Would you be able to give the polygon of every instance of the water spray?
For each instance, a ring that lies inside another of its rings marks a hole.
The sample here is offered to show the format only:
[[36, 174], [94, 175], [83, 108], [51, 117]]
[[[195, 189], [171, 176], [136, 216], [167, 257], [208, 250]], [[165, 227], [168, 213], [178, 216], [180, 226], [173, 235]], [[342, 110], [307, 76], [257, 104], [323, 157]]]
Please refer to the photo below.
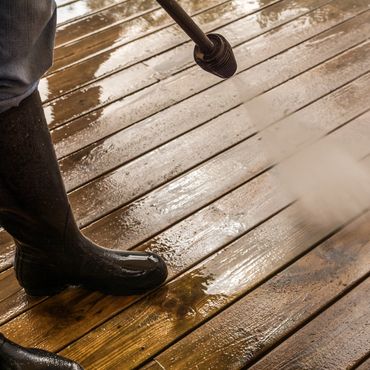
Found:
[[214, 33], [208, 34], [206, 35], [185, 11], [175, 0], [156, 0], [163, 8], [195, 43], [194, 56], [195, 61], [202, 69], [219, 77], [226, 79], [232, 77], [235, 73], [237, 69], [237, 64], [231, 45], [222, 35]]

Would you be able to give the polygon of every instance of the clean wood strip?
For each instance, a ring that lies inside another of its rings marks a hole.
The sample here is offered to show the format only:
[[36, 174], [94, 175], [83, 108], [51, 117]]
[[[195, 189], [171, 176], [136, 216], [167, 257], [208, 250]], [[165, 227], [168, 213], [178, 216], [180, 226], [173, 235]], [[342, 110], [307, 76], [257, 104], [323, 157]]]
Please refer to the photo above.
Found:
[[[39, 89], [42, 100], [47, 102], [63, 95], [69, 92], [77, 90], [87, 85], [104, 77], [109, 76], [118, 71], [118, 69], [114, 67], [114, 65], [109, 63], [109, 53], [108, 57], [101, 60], [97, 63], [93, 63], [95, 58], [80, 63], [84, 64], [84, 68], [79, 68], [80, 64], [78, 64], [73, 67], [65, 69], [57, 73], [47, 75], [40, 81]], [[129, 24], [131, 24], [131, 30], [135, 29], [137, 40], [129, 44], [132, 48], [136, 43], [140, 43], [147, 38], [143, 38], [139, 26], [144, 29], [146, 24], [142, 18], [138, 19], [134, 19], [125, 25], [130, 29]], [[231, 3], [230, 3], [214, 8], [212, 8], [201, 13], [203, 17], [218, 11], [222, 13], [222, 17], [226, 19], [230, 18], [235, 13], [230, 13], [229, 17], [226, 17], [226, 12], [228, 8], [232, 9]], [[121, 58], [116, 59], [116, 62], [121, 62], [128, 63], [131, 67], [140, 62], [136, 57], [134, 61], [131, 54], [127, 54]], [[109, 65], [112, 65], [112, 72], [104, 71], [104, 67]], [[136, 25], [133, 23], [141, 21], [141, 24]], [[122, 37], [129, 37], [125, 33]], [[240, 12], [246, 12], [241, 8]], [[155, 37], [153, 33], [151, 37]], [[212, 17], [208, 19], [211, 21]], [[137, 50], [140, 52], [141, 48]], [[180, 30], [178, 32], [180, 35]]]
[[[219, 83], [219, 79], [213, 76], [204, 73], [196, 67], [187, 71], [180, 73], [144, 90], [84, 116], [59, 128], [52, 133], [59, 157], [62, 145], [64, 154], [69, 153], [127, 127], [193, 95], [197, 92], [204, 90]], [[291, 78], [303, 70], [323, 61], [322, 51], [328, 56], [332, 55], [330, 48], [326, 51], [319, 47], [320, 53], [315, 53], [313, 48], [312, 61], [305, 58], [301, 48], [297, 47], [290, 52], [283, 53], [242, 73], [239, 78], [244, 79], [252, 85], [249, 93], [251, 97]], [[270, 44], [267, 37], [264, 41], [256, 39], [237, 48], [236, 52], [240, 60], [240, 68], [245, 69], [283, 50], [288, 46], [292, 46], [314, 35], [311, 27], [304, 29], [298, 23], [286, 25], [288, 32], [277, 33], [277, 42]], [[235, 87], [233, 80], [224, 82], [224, 86], [218, 89], [229, 88], [235, 92]], [[215, 110], [223, 108], [220, 101], [210, 102], [214, 106], [207, 108]], [[212, 89], [200, 96], [203, 105], [204, 96], [211, 98]], [[234, 107], [239, 96], [229, 97], [224, 94], [224, 99], [232, 99]], [[349, 37], [360, 38], [365, 38], [363, 33], [355, 35], [351, 32]], [[253, 52], [249, 58], [244, 58], [246, 51]], [[273, 46], [266, 48], [266, 43]], [[255, 77], [260, 76], [261, 82]], [[51, 112], [46, 109], [47, 115]], [[171, 96], [170, 101], [167, 96]], [[291, 64], [291, 68], [287, 67]]]
[[[204, 209], [181, 222], [138, 247], [141, 250], [151, 250], [160, 254], [167, 259], [171, 277], [178, 275], [197, 262], [247, 231], [287, 204], [289, 200], [282, 197], [270, 175], [266, 174], [245, 185]], [[21, 340], [23, 334], [17, 332], [20, 328], [19, 322], [26, 322], [35, 330], [33, 346], [38, 343], [45, 345], [55, 339], [52, 349], [59, 349], [58, 345], [62, 346], [73, 341], [67, 325], [59, 324], [54, 314], [57, 306], [59, 310], [64, 302], [68, 302], [67, 298], [77, 302], [73, 312], [69, 311], [74, 329], [74, 334], [79, 337], [101, 323], [113, 316], [134, 301], [133, 297], [116, 299], [111, 297], [103, 297], [95, 293], [89, 296], [79, 290], [70, 290], [50, 299], [7, 324], [0, 329], [9, 330], [9, 334], [14, 336]], [[233, 175], [237, 168], [228, 161], [220, 159], [218, 163], [226, 166], [214, 172], [215, 179], [209, 178], [205, 182], [208, 186], [208, 192], [201, 193], [200, 202], [209, 194], [209, 183], [214, 187], [220, 180], [218, 174], [223, 173], [227, 179]], [[163, 206], [159, 211], [159, 217], [149, 216], [153, 220], [157, 218], [163, 218], [166, 210], [170, 209], [171, 213], [166, 217], [171, 217], [177, 208], [183, 210], [184, 206], [183, 197], [178, 198], [179, 191], [175, 188], [174, 192], [177, 196], [177, 201], [172, 204], [168, 202], [169, 194], [162, 200]], [[123, 218], [128, 231], [138, 232], [146, 227], [139, 224], [143, 217], [139, 213], [138, 218], [139, 222], [130, 222], [130, 214]], [[106, 230], [107, 241], [112, 245], [116, 237], [115, 232], [118, 225], [113, 225], [111, 230]], [[148, 217], [147, 210], [154, 206], [159, 206], [158, 201], [152, 198], [147, 205], [139, 202]], [[368, 153], [369, 147], [357, 146], [355, 155], [363, 157], [363, 152]], [[244, 202], [248, 205], [248, 213], [240, 213], [240, 205]], [[65, 323], [66, 318], [62, 314], [60, 319]], [[196, 176], [190, 181], [192, 182], [202, 176]], [[241, 161], [246, 157], [244, 149]], [[347, 132], [343, 131], [343, 136], [348, 136]], [[225, 221], [225, 213], [228, 217]]]
[[57, 30], [55, 44], [56, 42], [56, 47], [69, 43], [74, 42], [78, 39], [82, 38], [117, 24], [125, 22], [137, 18], [146, 13], [159, 8], [158, 3], [154, 0], [150, 0], [139, 2], [132, 0], [128, 0], [123, 3], [120, 3], [110, 8], [66, 24], [60, 26]]
[[[226, 82], [168, 109], [106, 139], [81, 150], [61, 160], [60, 166], [68, 192], [121, 165], [171, 138], [197, 126], [209, 118], [213, 117], [223, 110], [235, 107], [241, 100], [236, 85], [232, 82]], [[325, 94], [339, 87], [353, 78], [351, 70], [347, 76], [344, 63], [335, 70], [331, 68], [331, 64], [340, 64], [341, 57], [316, 68], [274, 89], [249, 103], [247, 107], [253, 106], [262, 100], [273, 101], [279, 99], [276, 110], [270, 110], [269, 122], [282, 118], [286, 108], [290, 112], [294, 111]], [[269, 68], [281, 62], [282, 57], [256, 67], [239, 76], [240, 84], [251, 83], [251, 88], [245, 87], [244, 98], [250, 99], [262, 92], [279, 83], [282, 78], [289, 78], [294, 71], [276, 70]], [[309, 45], [315, 45], [315, 52], [323, 58], [329, 55], [324, 52], [335, 53], [335, 49], [339, 50], [346, 37], [336, 31], [340, 30], [357, 29], [356, 35], [363, 35], [361, 24], [366, 24], [370, 32], [370, 11], [367, 15], [368, 22], [364, 23], [360, 16], [361, 23], [350, 24], [349, 28], [344, 27], [314, 39], [306, 44], [302, 44], [302, 48], [311, 50]], [[313, 91], [308, 91], [307, 87], [316, 84], [321, 86]], [[301, 94], [295, 99], [281, 99], [294, 94]], [[161, 129], [153, 139], [154, 127]], [[350, 30], [344, 34], [354, 41]], [[224, 91], [232, 91], [232, 94], [225, 95]], [[332, 69], [332, 73], [326, 73], [326, 69]], [[332, 43], [325, 42], [327, 36]], [[338, 79], [331, 75], [338, 73]], [[314, 62], [314, 52], [310, 61]], [[300, 55], [301, 48], [295, 51]], [[206, 106], [202, 103], [207, 98]], [[288, 92], [294, 86], [294, 91]], [[338, 38], [329, 36], [338, 35]], [[359, 74], [364, 70], [359, 69]], [[194, 106], [199, 108], [194, 111]], [[273, 71], [270, 75], [267, 71]], [[364, 71], [369, 68], [365, 66]]]
[[58, 8], [58, 26], [63, 25], [70, 22], [80, 18], [83, 18], [91, 14], [96, 13], [120, 3], [128, 1], [126, 0], [80, 0], [78, 1], [72, 1], [67, 3], [63, 5]]
[[[102, 67], [108, 63], [104, 62], [103, 64], [93, 64], [89, 67], [84, 69], [82, 74], [78, 74], [74, 73], [74, 68], [68, 68], [59, 73], [46, 76], [41, 82], [39, 89], [43, 100], [51, 100], [57, 97], [78, 89], [92, 82], [113, 74], [104, 72]], [[196, 16], [196, 20], [199, 22], [201, 27], [206, 31], [216, 27], [222, 30], [222, 26], [238, 19], [244, 17], [250, 13], [245, 7], [230, 2], [224, 3], [220, 5], [209, 9], [209, 7], [203, 9], [200, 15]], [[165, 53], [172, 55], [176, 53], [171, 48], [172, 44], [168, 44], [168, 37], [170, 37], [175, 42], [174, 36], [176, 35], [177, 42], [172, 46], [176, 46], [178, 43], [187, 41], [186, 36], [181, 29], [177, 29], [175, 33], [168, 34], [167, 38], [159, 38], [160, 42], [156, 41], [156, 46], [164, 45], [168, 51]], [[136, 25], [132, 24], [131, 29], [129, 22], [125, 25], [130, 29], [134, 30], [138, 40], [129, 44], [132, 49], [135, 43], [140, 43], [145, 39], [140, 32], [140, 25]], [[129, 59], [127, 54], [120, 62], [130, 63], [128, 66], [134, 66], [138, 61], [135, 54], [131, 55]], [[187, 58], [192, 58], [193, 51], [191, 50]], [[123, 37], [129, 38], [130, 34], [126, 32]], [[113, 73], [119, 72], [113, 65]], [[139, 22], [136, 18], [130, 23]], [[153, 54], [148, 54], [148, 58], [153, 56]], [[155, 18], [156, 23], [161, 21]], [[137, 52], [142, 53], [139, 47]], [[156, 74], [154, 70], [152, 74]], [[133, 61], [132, 57], [136, 58]], [[244, 38], [249, 36], [245, 35]]]
[[[43, 99], [56, 97], [63, 93], [73, 90], [90, 82], [111, 74], [150, 58], [159, 53], [165, 52], [172, 56], [177, 54], [172, 49], [182, 43], [186, 43], [188, 39], [182, 30], [177, 26], [174, 25], [170, 27], [138, 39], [131, 43], [124, 45], [109, 52], [92, 56], [86, 60], [65, 69], [42, 80], [40, 87]], [[215, 30], [221, 27], [220, 32], [224, 32], [221, 26], [232, 23], [241, 18], [243, 18], [261, 9], [266, 9], [259, 15], [268, 17], [270, 8], [268, 6], [277, 2], [276, 0], [270, 0], [261, 7], [259, 2], [254, 0], [256, 9], [252, 8], [245, 8], [245, 2], [241, 3], [228, 3], [201, 13], [193, 19], [207, 32]], [[291, 11], [298, 10], [296, 4], [291, 3]], [[191, 60], [192, 56], [192, 51], [186, 58]], [[239, 35], [246, 35], [244, 31]], [[284, 4], [279, 2], [281, 8]], [[299, 8], [301, 14], [305, 13]], [[270, 26], [265, 23], [265, 28]], [[250, 16], [256, 18], [258, 15]], [[271, 21], [276, 24], [276, 20]]]
[[[171, 343], [214, 315], [226, 305], [231, 303], [325, 237], [331, 230], [318, 230], [316, 226], [302, 220], [297, 207], [291, 207], [197, 266], [171, 283], [143, 299], [67, 348], [62, 354], [75, 359], [88, 369], [118, 369], [124, 365], [128, 369], [133, 369]], [[299, 308], [309, 310], [309, 307], [299, 306], [298, 302], [309, 293], [316, 295], [316, 302], [310, 302], [316, 309], [343, 291], [345, 286], [353, 283], [369, 272], [370, 246], [368, 239], [368, 231], [370, 227], [370, 214], [360, 223], [360, 227], [355, 227], [340, 237], [351, 244], [341, 245], [342, 250], [333, 252], [318, 266], [319, 258], [313, 258], [320, 278], [307, 284], [314, 275], [310, 259], [300, 264], [304, 276], [295, 284], [288, 278], [280, 278], [280, 283], [301, 287], [300, 298], [285, 287], [284, 299], [297, 298], [293, 304], [296, 315], [300, 312]], [[207, 345], [206, 353], [215, 352], [206, 342], [199, 346], [198, 350], [194, 351], [196, 347], [178, 347], [172, 352], [171, 357], [175, 353], [192, 361], [193, 357], [202, 358], [202, 349]], [[217, 358], [219, 362], [206, 363], [210, 367], [226, 369], [225, 365], [230, 361]], [[197, 369], [197, 363], [177, 363], [173, 368], [182, 369]], [[247, 212], [248, 204], [243, 202], [239, 207], [240, 212]], [[253, 323], [257, 326], [265, 323], [261, 316], [261, 321], [255, 317]], [[272, 295], [270, 301], [262, 299], [263, 305], [275, 304]], [[325, 266], [325, 262], [334, 256], [338, 257], [329, 266]], [[281, 322], [271, 315], [270, 326], [276, 326], [275, 320]], [[233, 325], [225, 328], [234, 331], [227, 336], [235, 334]], [[163, 365], [160, 357], [157, 361]]]
[[[48, 122], [51, 129], [55, 128], [80, 116], [95, 110], [108, 104], [123, 98], [129, 93], [125, 84], [126, 76], [129, 75], [131, 69], [126, 69], [113, 75], [85, 87], [81, 90], [77, 90], [61, 97], [61, 98], [53, 101], [45, 106], [45, 110], [48, 118]], [[220, 82], [220, 79], [212, 75], [206, 73], [198, 67], [196, 67], [197, 74], [205, 76], [202, 81], [191, 81], [195, 85], [184, 88], [183, 94], [185, 98], [207, 87], [200, 87], [199, 84], [205, 85]], [[153, 78], [159, 77], [154, 69], [145, 66], [148, 70], [147, 74]], [[258, 34], [262, 33], [260, 22], [253, 21]], [[284, 17], [278, 21], [269, 23], [270, 27], [277, 26], [284, 21]], [[147, 76], [143, 76], [142, 80], [147, 81], [145, 85], [154, 84]], [[287, 15], [288, 20], [294, 16], [294, 12]], [[316, 4], [318, 0], [304, 0], [310, 2]], [[133, 86], [132, 93], [140, 88]], [[162, 81], [159, 85], [166, 84], [166, 81]], [[114, 78], [116, 80], [115, 84], [111, 85]], [[85, 94], [91, 90], [92, 95]], [[236, 54], [242, 59], [240, 52]], [[303, 13], [303, 9], [299, 8], [300, 13]], [[160, 91], [159, 87], [155, 86], [156, 89]], [[241, 65], [239, 68], [243, 69]]]
[[[245, 107], [240, 107], [218, 117], [207, 124], [182, 136], [175, 140], [82, 187], [70, 194], [70, 200], [80, 225], [84, 226], [96, 220], [159, 185], [174, 178], [199, 163], [254, 133], [255, 129], [252, 122], [248, 120]], [[370, 108], [367, 92], [370, 95], [370, 73], [362, 78], [345, 87], [334, 94], [309, 106], [291, 117], [276, 125], [276, 130], [290, 125], [295, 126], [297, 122], [319, 122], [322, 136]], [[226, 121], [229, 129], [223, 133], [221, 141], [219, 134]], [[344, 109], [335, 110], [339, 103]], [[96, 151], [96, 158], [99, 158], [100, 151]], [[271, 122], [260, 120], [261, 124]], [[316, 139], [306, 137], [306, 141]], [[282, 111], [289, 107], [281, 106]], [[82, 174], [83, 167], [79, 170]], [[96, 164], [96, 160], [90, 162]], [[148, 176], [142, 175], [148, 172]], [[332, 107], [332, 112], [328, 109]]]
[[[251, 362], [308, 320], [330, 302], [369, 272], [370, 244], [368, 231], [370, 227], [370, 214], [368, 213], [349, 226], [252, 292], [223, 312], [155, 358], [166, 369], [197, 369], [216, 368], [233, 370], [250, 366]], [[288, 239], [295, 238], [292, 243], [297, 248], [302, 243], [298, 230], [305, 230], [305, 225], [300, 223], [294, 231], [295, 221], [289, 220], [285, 223], [294, 230]], [[273, 228], [260, 243], [264, 244], [268, 239], [268, 244], [278, 241], [274, 233], [287, 232], [286, 225], [280, 225], [277, 231]], [[286, 241], [282, 240], [276, 248], [279, 254], [284, 253]], [[265, 262], [253, 261], [254, 269], [264, 269]], [[274, 260], [276, 254], [272, 251], [266, 258]], [[309, 236], [303, 232], [302, 237], [304, 241]], [[314, 366], [309, 369], [323, 368]], [[278, 369], [272, 365], [269, 369]]]
[[[69, 68], [62, 72], [47, 76], [41, 81], [40, 89], [41, 95], [43, 100], [51, 100], [70, 91], [75, 91], [82, 87], [107, 75], [111, 77], [112, 73], [104, 73], [100, 65], [93, 64], [90, 69], [84, 69], [83, 74], [76, 74], [73, 69]], [[241, 5], [238, 6], [230, 2], [208, 9], [202, 9], [202, 13], [196, 17], [202, 28], [206, 31], [213, 28], [222, 26], [241, 17], [244, 17], [251, 12]], [[172, 39], [177, 34], [177, 42], [174, 46], [181, 42], [187, 41], [186, 36], [179, 28], [174, 34], [168, 34]], [[168, 45], [167, 38], [161, 38], [156, 42], [156, 46], [165, 45], [166, 49], [171, 49], [171, 45]], [[139, 60], [132, 60], [131, 55], [127, 54], [122, 60], [128, 62], [132, 68]], [[118, 73], [123, 76], [129, 73], [130, 69], [125, 69], [121, 71], [113, 70], [114, 73]], [[193, 51], [190, 51], [188, 58], [192, 58]], [[171, 50], [167, 52], [173, 55], [176, 52]], [[152, 69], [151, 69], [153, 76], [158, 74]], [[138, 26], [132, 27], [138, 33]], [[139, 37], [138, 42], [142, 42], [143, 38]], [[141, 54], [141, 49], [138, 47], [137, 52]], [[135, 42], [130, 44], [133, 49]], [[152, 57], [154, 54], [148, 54], [148, 57]], [[156, 22], [161, 21], [155, 18]], [[249, 37], [245, 34], [244, 38]], [[132, 55], [135, 57], [136, 53]], [[105, 62], [103, 65], [107, 65]]]
[[324, 369], [332, 370], [347, 369], [354, 365], [370, 351], [370, 316], [369, 301], [370, 291], [370, 277], [356, 288], [291, 337], [251, 368], [252, 370], [263, 369], [285, 369], [292, 368], [292, 363], [296, 368], [305, 369]]
[[[121, 245], [125, 245], [135, 242], [137, 244], [189, 214], [226, 191], [232, 186], [236, 186], [256, 175], [267, 168], [271, 163], [265, 158], [264, 149], [260, 144], [258, 137], [254, 137], [204, 164], [166, 185], [151, 192], [139, 200], [112, 213], [104, 217], [85, 228], [84, 232], [90, 237], [103, 245], [111, 245], [113, 239], [113, 247], [117, 248]], [[368, 146], [369, 134], [365, 135], [369, 120], [370, 112], [368, 112], [340, 130], [335, 132], [335, 137], [351, 150], [353, 150], [357, 158], [363, 158], [368, 152]], [[213, 173], [214, 164], [219, 161], [228, 161], [232, 159], [229, 155], [239, 157], [238, 162], [243, 164], [242, 168], [236, 169], [234, 163], [229, 163], [229, 169], [217, 172], [225, 174], [222, 179]], [[354, 139], [345, 139], [348, 135], [352, 135]], [[149, 218], [147, 210], [151, 210]], [[358, 140], [358, 145], [352, 145]], [[248, 158], [242, 159], [243, 155]]]
[[[136, 37], [133, 33], [136, 27], [128, 22], [119, 23], [101, 31], [90, 35], [69, 44], [56, 48], [55, 51], [54, 63], [49, 72], [53, 73], [57, 70], [64, 67], [75, 63], [83, 59], [92, 57], [92, 55], [106, 51], [123, 44], [138, 37], [141, 33], [145, 34], [150, 28], [154, 31], [175, 22], [169, 17], [165, 11], [160, 8], [151, 13], [147, 13], [136, 19], [136, 23], [138, 27], [138, 33]], [[203, 0], [199, 1], [187, 0], [180, 0], [179, 2], [189, 14], [193, 14], [226, 2], [228, 0]], [[144, 27], [140, 30], [140, 22], [144, 21]], [[128, 37], [126, 40], [126, 33]]]

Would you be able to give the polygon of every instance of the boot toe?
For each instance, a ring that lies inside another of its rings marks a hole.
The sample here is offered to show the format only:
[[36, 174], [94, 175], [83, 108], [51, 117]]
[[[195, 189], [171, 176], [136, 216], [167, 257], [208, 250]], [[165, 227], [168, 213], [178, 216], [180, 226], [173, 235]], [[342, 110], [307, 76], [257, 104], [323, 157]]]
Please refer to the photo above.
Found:
[[94, 254], [94, 258], [84, 265], [83, 278], [82, 285], [92, 290], [98, 290], [106, 294], [115, 295], [132, 295], [141, 294], [151, 290], [161, 285], [166, 279], [168, 274], [167, 267], [163, 259], [156, 254], [148, 252], [126, 251], [116, 251], [104, 249], [98, 249]]
[[[167, 267], [163, 259], [159, 256], [153, 253], [147, 252], [138, 253], [130, 257], [134, 259], [131, 266], [132, 270], [132, 276], [125, 281], [126, 273], [126, 265], [123, 269], [122, 286], [125, 286], [134, 292], [141, 293], [151, 290], [161, 285], [166, 279], [168, 275]], [[127, 281], [130, 285], [127, 287]], [[138, 259], [135, 264], [136, 257]]]

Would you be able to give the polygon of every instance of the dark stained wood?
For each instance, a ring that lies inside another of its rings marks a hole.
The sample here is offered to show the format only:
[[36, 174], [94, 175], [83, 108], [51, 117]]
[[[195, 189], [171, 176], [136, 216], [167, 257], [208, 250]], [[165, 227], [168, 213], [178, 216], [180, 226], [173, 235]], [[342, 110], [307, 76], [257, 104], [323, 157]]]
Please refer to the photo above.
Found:
[[[346, 291], [361, 278], [369, 273], [370, 245], [368, 238], [368, 231], [370, 227], [370, 214], [368, 213], [346, 228], [255, 290], [155, 358], [166, 369], [196, 369], [216, 368], [233, 370], [249, 366], [259, 356], [267, 351], [275, 343], [281, 340], [334, 299]], [[285, 242], [281, 242], [277, 248], [283, 248]], [[269, 369], [276, 369], [272, 365]], [[320, 367], [310, 367], [315, 369]]]
[[[309, 106], [282, 121], [278, 126], [295, 125], [294, 121], [307, 123], [316, 119], [323, 134], [332, 130], [369, 108], [367, 94], [370, 75], [366, 75]], [[117, 181], [120, 172], [124, 173], [137, 172], [137, 180], [141, 175], [141, 167], [136, 165], [123, 167], [121, 171], [115, 172], [90, 185], [72, 193], [70, 198], [81, 225], [93, 221], [85, 218], [90, 214], [95, 217], [102, 215], [117, 207], [117, 192], [119, 187], [124, 190], [119, 198], [122, 203], [129, 202], [132, 197], [138, 196], [139, 187], [135, 193], [128, 193], [128, 186], [138, 181], [131, 180], [118, 186]], [[225, 119], [229, 121], [229, 128], [227, 134], [239, 141], [238, 130], [246, 136], [254, 132], [249, 125], [245, 124], [244, 120], [238, 121], [243, 108], [239, 108], [223, 115], [208, 125], [210, 128], [215, 127]], [[8, 237], [5, 244], [1, 244], [3, 250], [8, 249], [8, 257], [1, 266], [8, 267], [11, 262], [12, 251]], [[190, 143], [195, 143], [193, 137], [197, 133], [201, 135], [202, 129], [190, 134], [188, 138]], [[365, 126], [368, 114], [355, 122]], [[209, 131], [206, 124], [204, 128], [204, 140], [207, 140]], [[215, 143], [227, 144], [227, 135], [221, 143], [215, 139]], [[174, 175], [171, 171], [182, 168], [177, 165], [167, 173]], [[136, 206], [127, 208], [132, 216], [132, 208], [137, 209]], [[148, 184], [153, 186], [153, 177]], [[99, 189], [104, 189], [104, 196]], [[148, 167], [156, 166], [155, 162]], [[180, 162], [185, 164], [183, 157]], [[330, 107], [336, 113], [331, 113]], [[138, 215], [137, 222], [142, 216]], [[258, 156], [258, 147], [255, 155]], [[123, 241], [127, 243], [130, 238]], [[240, 129], [240, 122], [243, 123]], [[153, 155], [153, 159], [158, 158]], [[149, 200], [148, 205], [153, 200]], [[208, 150], [208, 146], [204, 148]]]
[[[87, 369], [128, 369], [138, 366], [155, 370], [167, 368], [234, 369], [256, 364], [275, 369], [264, 363], [270, 359], [284, 368], [330, 369], [364, 367], [369, 356], [369, 332], [357, 306], [346, 307], [346, 320], [329, 313], [368, 282], [359, 283], [369, 274], [369, 213], [359, 216], [359, 209], [340, 222], [318, 228], [314, 220], [301, 219], [298, 202], [284, 192], [273, 175], [275, 162], [317, 141], [326, 146], [334, 139], [370, 170], [370, 44], [369, 40], [370, 6], [368, 0], [243, 0], [181, 1], [205, 31], [223, 33], [235, 48], [239, 64], [239, 75], [232, 80], [222, 81], [194, 66], [191, 41], [159, 7], [156, 1], [108, 0], [56, 0], [60, 10], [55, 65], [42, 80], [40, 87], [51, 131], [73, 208], [84, 233], [102, 245], [120, 249], [149, 250], [161, 254], [169, 265], [169, 276], [165, 285], [147, 295], [135, 297], [112, 297], [71, 287], [55, 297], [35, 299], [27, 297], [16, 281], [11, 264], [14, 246], [10, 237], [0, 228], [0, 331], [21, 344], [57, 351], [83, 361]], [[287, 142], [280, 156], [269, 160], [265, 155], [264, 136], [298, 129], [301, 124], [315, 127], [303, 137]], [[351, 225], [327, 239], [341, 223], [350, 221]], [[349, 339], [348, 352], [336, 354], [337, 348], [346, 345]], [[325, 327], [320, 324], [324, 315], [333, 315]], [[282, 365], [286, 348], [292, 362]], [[312, 346], [306, 334], [312, 335], [317, 341]], [[301, 347], [305, 356], [295, 359]], [[343, 338], [329, 336], [344, 332]]]
[[[219, 309], [228, 304], [309, 248], [313, 244], [320, 240], [329, 230], [318, 231], [316, 227], [302, 221], [295, 206], [272, 219], [194, 268], [184, 275], [134, 305], [66, 349], [62, 353], [79, 361], [86, 367], [94, 369], [114, 369], [124, 365], [128, 369], [134, 368], [172, 342], [216, 313]], [[320, 257], [320, 249], [312, 261], [317, 264], [324, 258], [324, 266], [319, 266], [317, 270], [312, 268], [311, 259], [308, 264], [304, 262], [285, 279], [280, 280], [282, 285], [287, 282], [298, 290], [302, 287], [301, 294], [290, 307], [296, 309], [295, 313], [299, 318], [300, 308], [298, 302], [309, 293], [318, 295], [316, 305], [320, 305], [320, 294], [330, 293], [325, 302], [341, 292], [346, 284], [351, 284], [369, 272], [370, 244], [367, 240], [370, 223], [370, 214], [358, 228], [354, 228], [346, 237], [353, 239], [353, 231], [359, 238], [354, 240], [354, 251], [345, 243], [341, 244], [341, 251], [334, 251], [325, 258]], [[196, 352], [194, 348], [175, 349], [174, 353], [188, 354], [201, 351], [202, 345]], [[197, 363], [193, 364], [178, 363], [174, 368], [196, 368]], [[304, 271], [298, 284], [291, 280], [299, 270]], [[320, 276], [316, 283], [307, 284], [315, 275], [316, 271]], [[286, 299], [295, 297], [295, 290], [288, 292], [286, 288]], [[325, 266], [326, 258], [328, 263], [334, 256], [338, 257], [329, 267]], [[234, 334], [233, 326], [227, 326], [228, 330]], [[226, 368], [227, 361], [223, 362], [221, 368]], [[262, 298], [263, 306], [268, 302]], [[256, 327], [260, 321], [255, 318]], [[212, 352], [212, 347], [205, 350]], [[274, 303], [271, 295], [272, 307]]]
[[[220, 248], [226, 243], [233, 240], [243, 233], [257, 225], [270, 215], [287, 205], [288, 200], [279, 195], [275, 181], [270, 175], [264, 175], [239, 189], [184, 221], [178, 224], [172, 229], [168, 229], [166, 233], [148, 242], [140, 248], [157, 251], [161, 245], [163, 249], [162, 255], [168, 260], [171, 278], [186, 270], [196, 262]], [[126, 297], [118, 298], [96, 294], [89, 294], [81, 290], [71, 289], [37, 306], [14, 319], [0, 329], [14, 339], [28, 345], [42, 345], [53, 350], [57, 350], [70, 343], [75, 336], [81, 336], [117, 313], [134, 301], [136, 297]], [[247, 213], [241, 215], [238, 206], [242, 200], [248, 202], [249, 208]], [[225, 234], [224, 230], [227, 225], [223, 216], [227, 211], [229, 215], [229, 232]], [[24, 327], [29, 327], [32, 331], [32, 335], [24, 337]], [[73, 333], [69, 328], [73, 323]]]
[[283, 343], [250, 369], [256, 370], [261, 369], [283, 369], [290, 368], [293, 363], [295, 367], [303, 370], [324, 368], [329, 370], [348, 369], [370, 351], [370, 318], [369, 311], [370, 277], [356, 288]]

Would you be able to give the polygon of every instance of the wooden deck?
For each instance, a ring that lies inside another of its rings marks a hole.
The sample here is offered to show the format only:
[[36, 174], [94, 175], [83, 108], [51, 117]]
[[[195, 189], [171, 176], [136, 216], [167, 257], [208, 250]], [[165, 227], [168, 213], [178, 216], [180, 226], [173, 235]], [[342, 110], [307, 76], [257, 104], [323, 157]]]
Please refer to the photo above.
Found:
[[[370, 148], [350, 140], [352, 131], [370, 140], [370, 0], [183, 0], [179, 1], [207, 32], [215, 30], [225, 35], [234, 46], [239, 65], [237, 80], [222, 81], [194, 66], [191, 42], [153, 0], [59, 0], [59, 21], [54, 65], [42, 81], [40, 88], [48, 121], [71, 203], [83, 232], [95, 241], [107, 247], [156, 251], [166, 259], [170, 272], [166, 285], [146, 296], [117, 298], [74, 288], [50, 298], [30, 299], [17, 284], [12, 266], [13, 244], [8, 235], [0, 229], [0, 331], [21, 344], [55, 351], [78, 361], [88, 369], [242, 369], [370, 369], [370, 212], [362, 212], [340, 224], [319, 228], [302, 220], [297, 202], [284, 194], [273, 174], [273, 164], [266, 157], [255, 126], [246, 119], [245, 109], [264, 98], [271, 102], [263, 119], [263, 125], [293, 125], [297, 122], [315, 122], [325, 135], [341, 137], [370, 170]], [[236, 86], [241, 83], [248, 87], [242, 96], [247, 102], [242, 106]]]

